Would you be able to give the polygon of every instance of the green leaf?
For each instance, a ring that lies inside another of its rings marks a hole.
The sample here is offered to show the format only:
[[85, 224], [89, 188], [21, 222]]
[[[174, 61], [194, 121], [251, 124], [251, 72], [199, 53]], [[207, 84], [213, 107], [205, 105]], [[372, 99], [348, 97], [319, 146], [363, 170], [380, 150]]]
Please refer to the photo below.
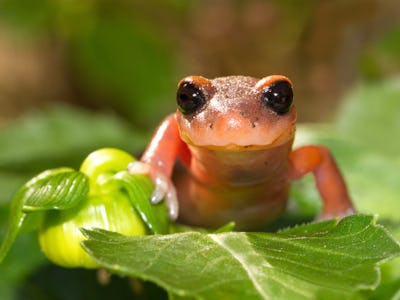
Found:
[[5, 236], [0, 247], [0, 262], [3, 260], [16, 238], [24, 223], [32, 219], [30, 212], [40, 211], [52, 209], [67, 209], [74, 206], [87, 194], [89, 187], [88, 179], [81, 173], [68, 168], [57, 168], [59, 169], [48, 170], [41, 173], [26, 183], [16, 194], [11, 203], [10, 214]]
[[27, 183], [25, 191], [22, 196], [23, 205], [22, 210], [26, 212], [38, 211], [54, 209], [59, 210], [63, 210], [71, 208], [77, 205], [87, 194], [89, 190], [89, 179], [81, 172], [75, 171], [71, 169], [63, 168], [58, 169], [47, 170], [37, 176]]
[[150, 179], [145, 175], [132, 175], [125, 171], [121, 171], [114, 176], [114, 180], [117, 180], [128, 194], [128, 198], [130, 199], [132, 204], [141, 217], [143, 221], [151, 231], [157, 234], [163, 234], [168, 233], [169, 225], [168, 215], [166, 206], [164, 202], [156, 205], [151, 204], [149, 199], [154, 188], [154, 186]]
[[1, 263], [10, 249], [15, 240], [22, 225], [27, 215], [22, 211], [22, 207], [23, 203], [22, 201], [24, 192], [25, 192], [25, 188], [21, 188], [17, 193], [11, 202], [11, 206], [9, 214], [9, 218], [7, 226], [5, 235], [1, 243], [0, 248], [0, 263]]
[[363, 215], [356, 215], [345, 218], [337, 224], [331, 221], [301, 226], [275, 234], [267, 233], [246, 233], [236, 232], [216, 234], [204, 234], [193, 232], [159, 236], [129, 237], [101, 230], [83, 231], [89, 240], [83, 242], [84, 248], [100, 265], [117, 273], [141, 278], [155, 282], [170, 292], [182, 296], [188, 296], [200, 299], [307, 299], [322, 297], [339, 298], [350, 295], [359, 289], [370, 289], [376, 287], [379, 277], [377, 264], [392, 258], [400, 254], [400, 245], [380, 226], [375, 224], [374, 217]]
[[60, 105], [52, 107], [42, 111], [34, 111], [8, 124], [0, 130], [0, 205], [8, 205], [16, 191], [28, 180], [43, 170], [65, 166], [78, 168], [87, 154], [101, 147], [115, 147], [121, 149], [128, 149], [134, 153], [142, 150], [148, 140], [147, 135], [139, 133], [113, 114], [106, 114], [92, 113], [85, 110]]

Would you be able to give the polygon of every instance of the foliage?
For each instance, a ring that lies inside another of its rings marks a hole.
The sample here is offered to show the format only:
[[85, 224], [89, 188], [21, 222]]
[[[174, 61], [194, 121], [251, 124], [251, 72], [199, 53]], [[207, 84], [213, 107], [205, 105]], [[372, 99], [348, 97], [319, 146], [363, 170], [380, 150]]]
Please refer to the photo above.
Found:
[[[396, 120], [396, 102], [387, 102], [388, 113], [378, 109], [368, 110], [364, 112], [360, 111], [359, 107], [373, 107], [377, 94], [390, 99], [396, 97], [398, 90], [397, 81], [392, 81], [385, 84], [378, 84], [360, 88], [350, 96], [347, 105], [339, 115], [341, 118], [335, 126], [299, 126], [297, 144], [314, 142], [327, 144], [334, 153], [347, 178], [351, 193], [359, 210], [368, 213], [379, 213], [381, 222], [394, 233], [396, 237], [400, 237], [398, 209], [392, 209], [397, 207], [398, 186], [396, 182], [396, 176], [398, 168], [398, 161], [395, 154], [396, 142], [392, 139], [386, 139], [386, 148], [382, 149], [378, 144], [373, 143], [374, 135], [370, 134], [362, 138], [362, 130], [366, 127], [360, 126], [369, 120], [379, 120], [379, 115], [385, 113], [387, 121]], [[2, 164], [4, 170], [11, 168], [17, 171], [21, 169], [22, 164], [16, 163], [16, 156], [26, 152], [25, 167], [32, 170], [41, 160], [41, 154], [53, 158], [53, 164], [65, 159], [66, 163], [77, 161], [69, 158], [67, 152], [81, 158], [84, 151], [97, 143], [107, 143], [102, 140], [107, 138], [115, 144], [125, 145], [127, 137], [132, 135], [128, 129], [111, 118], [104, 116], [93, 116], [77, 111], [57, 108], [45, 114], [31, 116], [11, 127], [7, 131], [3, 131], [4, 138], [0, 140], [9, 150], [4, 152]], [[214, 247], [217, 252], [222, 250], [217, 243], [209, 245], [215, 236], [234, 240], [233, 244], [251, 239], [250, 248], [257, 253], [256, 257], [265, 253], [253, 249], [262, 240], [270, 247], [271, 241], [276, 239], [284, 244], [291, 240], [284, 232], [276, 234], [249, 234], [241, 233], [235, 236], [236, 233], [224, 233], [217, 235], [203, 233], [183, 232], [168, 237], [180, 243], [186, 240], [192, 246], [188, 247], [190, 253], [194, 253], [191, 247], [208, 249], [206, 245]], [[282, 224], [288, 225], [312, 218], [318, 209], [319, 198], [309, 177], [295, 184], [292, 194], [291, 204]], [[383, 296], [389, 298], [398, 293], [400, 277], [399, 271], [399, 258], [383, 264], [382, 282], [374, 292], [363, 292], [357, 297], [370, 298]], [[112, 252], [112, 246], [107, 239], [110, 234], [102, 232], [86, 232], [94, 241], [86, 245], [98, 263], [109, 266], [113, 263], [110, 257], [103, 256], [96, 246], [105, 244], [109, 245], [105, 248]], [[43, 257], [39, 255], [33, 257], [31, 261], [21, 260], [11, 252], [10, 259], [15, 258], [15, 266], [20, 266], [21, 271], [19, 275], [8, 275], [12, 271], [2, 272], [2, 282], [18, 282], [18, 278], [22, 278], [39, 264], [43, 264]], [[130, 246], [134, 243], [154, 245], [163, 241], [158, 240], [161, 236], [149, 236], [131, 239], [125, 237], [112, 235], [112, 237], [125, 242]], [[143, 275], [144, 278], [154, 278], [150, 275], [134, 268], [127, 257], [118, 255], [125, 261], [119, 263], [127, 269], [117, 271], [126, 274]], [[382, 138], [380, 134], [387, 134], [388, 138], [395, 134], [395, 125], [387, 127], [386, 123], [376, 122], [375, 127], [378, 139]], [[11, 150], [14, 144], [6, 139], [11, 134], [25, 141], [35, 141], [26, 143], [27, 147], [14, 154]], [[325, 290], [326, 286], [313, 283], [308, 278], [308, 292], [319, 294], [319, 289]], [[284, 275], [291, 283], [296, 282], [304, 284], [298, 277], [291, 278], [295, 272], [286, 266]], [[194, 296], [183, 286], [171, 287], [169, 282], [168, 286], [175, 293]], [[98, 136], [92, 126], [99, 127], [103, 126], [108, 128], [110, 135]], [[82, 136], [82, 142], [78, 149], [71, 137], [78, 132], [72, 133], [78, 126], [80, 130], [77, 137]], [[36, 130], [28, 124], [43, 124], [38, 127], [43, 133], [43, 140], [37, 140]], [[330, 230], [341, 232], [342, 225], [330, 224], [325, 234], [330, 235]], [[54, 144], [54, 139], [60, 131], [66, 138], [63, 144]], [[37, 244], [32, 239], [27, 249], [31, 251], [37, 251]], [[292, 248], [294, 258], [299, 257], [305, 260], [306, 254], [300, 255]], [[129, 184], [125, 187], [131, 199], [136, 190], [129, 191]], [[4, 268], [12, 262], [7, 258], [0, 268]], [[166, 287], [165, 278], [154, 280]], [[379, 226], [374, 228], [371, 222], [367, 229], [381, 230]], [[375, 174], [373, 182], [364, 174]], [[187, 265], [194, 268], [199, 266], [192, 261]], [[12, 283], [9, 288], [2, 290], [12, 294]], [[365, 286], [375, 286], [371, 281], [365, 282]], [[124, 182], [124, 175], [120, 173], [117, 177]], [[331, 288], [321, 294], [329, 293], [335, 294]], [[319, 261], [312, 255], [308, 258], [314, 261]], [[137, 145], [142, 145], [140, 134]], [[307, 238], [302, 237], [301, 241], [310, 242]], [[304, 234], [300, 226], [299, 232], [294, 234]], [[131, 257], [143, 257], [137, 253]], [[344, 293], [350, 293], [350, 289], [344, 289]], [[165, 253], [159, 252], [160, 260]], [[393, 253], [387, 252], [388, 257], [392, 257]], [[321, 275], [313, 278], [322, 280]], [[181, 252], [184, 257], [189, 253]], [[27, 128], [21, 131], [15, 128]], [[371, 274], [364, 271], [359, 274]], [[360, 220], [349, 223], [357, 224]], [[48, 152], [40, 153], [39, 149]], [[229, 257], [234, 260], [235, 254]], [[30, 149], [33, 156], [28, 155]], [[139, 205], [136, 209], [142, 211]], [[316, 239], [323, 238], [321, 234]], [[376, 273], [368, 278], [374, 278]], [[374, 264], [368, 265], [373, 269]], [[361, 137], [354, 140], [354, 136]], [[385, 156], [379, 155], [383, 151]], [[33, 220], [32, 224], [40, 220]], [[371, 106], [367, 105], [371, 100]], [[349, 247], [355, 244], [349, 243]], [[17, 244], [21, 244], [18, 239]]]
[[[48, 36], [52, 42], [64, 44], [77, 89], [84, 90], [83, 98], [92, 96], [106, 108], [110, 107], [122, 113], [133, 124], [150, 129], [173, 107], [172, 99], [176, 78], [172, 67], [177, 50], [172, 51], [166, 41], [155, 37], [163, 37], [168, 30], [162, 26], [166, 10], [173, 10], [178, 14], [194, 3], [174, 0], [149, 2], [111, 1], [77, 1], [49, 0], [37, 2], [30, 0], [5, 0], [0, 3], [0, 18], [29, 30], [24, 38]], [[399, 107], [398, 100], [400, 96], [399, 80], [384, 82], [369, 81], [356, 87], [349, 96], [333, 125], [299, 126], [297, 144], [310, 143], [321, 143], [329, 146], [340, 164], [359, 212], [379, 215], [378, 221], [400, 240], [400, 218], [398, 173], [400, 162], [398, 155]], [[148, 132], [135, 130], [115, 115], [95, 114], [83, 110], [66, 107], [54, 107], [42, 112], [34, 112], [0, 131], [0, 225], [3, 229], [9, 210], [8, 203], [13, 193], [28, 179], [42, 170], [68, 166], [76, 168], [87, 154], [101, 147], [114, 147], [139, 153], [149, 139]], [[76, 294], [86, 283], [79, 274], [94, 278], [94, 274], [53, 268], [41, 268], [47, 263], [39, 248], [36, 233], [20, 235], [0, 267], [0, 299], [21, 299], [18, 288], [30, 286], [29, 298], [61, 298]], [[321, 205], [311, 178], [306, 178], [294, 184], [288, 211], [273, 228], [280, 228], [312, 220]], [[381, 78], [385, 72], [399, 72], [398, 29], [395, 29], [376, 44], [361, 61], [364, 74], [368, 79]], [[306, 6], [283, 1], [285, 12], [291, 10], [289, 19], [296, 23], [282, 22], [269, 28], [287, 28], [288, 36], [279, 32], [275, 38], [285, 39], [285, 49], [293, 51], [297, 39], [307, 40], [310, 19], [299, 13], [299, 9], [306, 10]], [[363, 299], [397, 299], [400, 294], [400, 258], [383, 264], [381, 282], [375, 291], [364, 291], [354, 296]], [[94, 249], [93, 256], [106, 266], [113, 261], [100, 255], [97, 246], [106, 245], [106, 250], [112, 251], [111, 238], [126, 242], [129, 246], [142, 240], [138, 238], [128, 238], [103, 232], [89, 231], [85, 233], [93, 239], [85, 246]], [[233, 233], [219, 235], [182, 232], [188, 228], [174, 228], [182, 234], [169, 236], [171, 239], [203, 237], [205, 243], [217, 236], [231, 241]], [[90, 290], [82, 299], [90, 298], [98, 290], [97, 297], [108, 296], [107, 288], [92, 284]], [[310, 291], [315, 281], [305, 283], [294, 274], [282, 272], [281, 277], [290, 278], [289, 283], [300, 282]], [[42, 212], [34, 212], [40, 217], [29, 220], [20, 232], [30, 231], [40, 223]], [[120, 285], [114, 292], [113, 297], [138, 298], [127, 287], [122, 294]], [[269, 242], [287, 240], [286, 236], [267, 234], [263, 238]], [[155, 6], [162, 13], [147, 19], [141, 16], [143, 9], [153, 13]], [[261, 239], [251, 239], [259, 234], [242, 234], [253, 248]], [[302, 46], [296, 53], [307, 66], [311, 65]], [[254, 63], [252, 44], [246, 46], [244, 56]], [[343, 224], [329, 223], [327, 235], [336, 230], [343, 230]], [[157, 245], [159, 237], [147, 236], [143, 238], [147, 245]], [[138, 186], [125, 183], [125, 193], [136, 194]], [[125, 260], [126, 274], [137, 274], [130, 261]], [[282, 50], [275, 40], [273, 48], [269, 41], [265, 46], [279, 54]], [[147, 290], [157, 290], [149, 299], [165, 294], [146, 284]], [[138, 211], [146, 210], [141, 206], [149, 204], [132, 201]], [[192, 291], [179, 287], [177, 293], [194, 295]], [[371, 218], [368, 229], [381, 230], [380, 226], [375, 227]], [[198, 16], [180, 14], [178, 24], [184, 17], [189, 18]], [[54, 288], [53, 293], [42, 292], [50, 286]], [[159, 231], [164, 232], [165, 226], [161, 221]], [[148, 214], [151, 220], [152, 208], [148, 207]], [[257, 250], [255, 259], [259, 259], [261, 252]], [[42, 276], [41, 285], [34, 280]], [[122, 183], [126, 175], [119, 174]], [[199, 267], [185, 263], [184, 267]], [[237, 262], [231, 255], [227, 260]], [[211, 244], [217, 250], [222, 250], [215, 244]], [[129, 285], [121, 279], [124, 288]], [[301, 226], [300, 231], [292, 234], [301, 236]], [[153, 27], [155, 19], [160, 23]], [[307, 31], [301, 35], [303, 26]], [[167, 253], [159, 251], [160, 257]], [[315, 238], [321, 242], [321, 235]], [[308, 2], [307, 7], [314, 7]], [[347, 290], [339, 298], [343, 298]]]
[[[79, 171], [63, 168], [48, 170], [41, 173], [22, 186], [15, 196], [11, 203], [10, 218], [5, 236], [0, 248], [0, 262], [4, 259], [22, 226], [38, 212], [44, 212], [39, 231], [39, 239], [42, 250], [50, 260], [59, 265], [66, 267], [82, 267], [93, 268], [98, 267], [79, 245], [83, 238], [80, 232], [80, 228], [101, 228], [129, 235], [143, 235], [145, 231], [143, 223], [147, 224], [149, 229], [158, 233], [164, 233], [168, 231], [167, 215], [165, 205], [152, 206], [148, 200], [151, 194], [152, 186], [149, 179], [143, 175], [132, 176], [126, 173], [126, 166], [135, 159], [123, 151], [109, 148], [95, 151], [86, 158]], [[142, 215], [142, 222], [135, 211]], [[30, 229], [37, 227], [30, 222]]]
[[[55, 168], [66, 165], [76, 168], [89, 153], [96, 149], [106, 146], [138, 151], [144, 147], [149, 135], [136, 132], [123, 121], [114, 115], [106, 114], [97, 114], [65, 106], [55, 106], [41, 112], [36, 111], [16, 121], [0, 131], [0, 186], [1, 190], [0, 201], [0, 227], [4, 233], [9, 209], [9, 201], [18, 188], [22, 186], [29, 178], [47, 168]], [[0, 299], [14, 299], [14, 294], [28, 275], [33, 273], [46, 263], [44, 256], [40, 252], [37, 240], [37, 233], [32, 234], [24, 234], [17, 239], [9, 254], [0, 266]], [[25, 226], [21, 232], [30, 232], [30, 228]], [[5, 235], [0, 234], [2, 242]]]
[[[293, 298], [344, 297], [348, 298], [361, 288], [365, 289], [377, 287], [379, 276], [375, 265], [395, 256], [399, 250], [398, 244], [379, 226], [374, 225], [373, 217], [360, 215], [348, 218], [337, 224], [333, 221], [302, 226], [277, 233], [226, 233], [212, 234], [193, 232], [185, 232], [169, 235], [148, 236], [131, 238], [102, 231], [84, 231], [89, 239], [84, 245], [98, 264], [118, 273], [126, 275], [135, 275], [158, 283], [175, 295], [196, 297], [217, 297], [218, 291], [238, 296], [243, 296], [236, 288], [255, 298], [270, 295], [276, 298]], [[131, 202], [139, 214], [146, 213], [148, 221], [161, 214], [151, 214], [152, 207], [143, 208], [143, 205], [149, 205], [148, 196], [142, 196], [142, 204], [136, 205], [135, 195], [142, 193], [129, 183], [129, 175], [117, 171], [129, 162], [121, 158], [117, 168], [113, 167], [104, 159], [91, 155], [88, 163], [83, 163], [83, 170], [98, 187], [100, 194], [111, 189], [117, 180], [124, 188]], [[46, 196], [30, 199], [17, 193], [17, 199], [24, 199], [25, 209], [21, 209], [21, 200], [15, 201], [17, 210], [24, 213], [51, 208], [48, 203], [52, 203], [52, 208], [67, 208], [73, 206], [75, 202], [74, 198], [60, 198], [68, 207], [59, 206], [57, 199], [46, 197], [48, 189], [63, 185], [67, 191], [73, 186], [86, 186], [73, 184], [78, 172], [67, 169], [60, 169], [40, 176], [25, 186], [24, 191], [37, 184], [35, 191], [43, 191]], [[340, 139], [331, 138], [331, 147], [341, 161], [353, 167], [357, 157], [370, 156], [374, 149], [359, 151], [361, 145], [350, 143], [343, 134]], [[335, 137], [335, 128], [316, 128], [309, 130], [301, 129], [299, 139], [312, 139], [317, 141], [330, 132], [331, 137]], [[397, 281], [396, 277], [388, 277], [386, 284]], [[60, 181], [59, 174], [66, 173], [71, 175]], [[385, 290], [378, 288], [377, 293], [385, 294]], [[47, 185], [52, 182], [48, 188], [42, 189], [41, 184]], [[386, 265], [391, 266], [396, 265], [396, 260]], [[32, 191], [22, 195], [36, 195]], [[390, 286], [392, 293], [397, 292], [394, 287]], [[213, 284], [222, 288], [214, 289]], [[148, 185], [147, 194], [152, 189]], [[165, 233], [165, 229], [160, 229], [160, 233]], [[228, 284], [234, 279], [236, 284]], [[199, 288], [201, 281], [205, 287]], [[287, 289], [288, 281], [292, 289]], [[14, 218], [21, 215], [13, 213]], [[307, 194], [307, 185], [303, 189]], [[17, 219], [14, 224], [21, 224]], [[359, 204], [357, 194], [355, 200]], [[172, 243], [175, 247], [167, 247]]]
[[[346, 178], [353, 199], [359, 212], [378, 214], [380, 222], [386, 226], [400, 240], [400, 212], [399, 201], [400, 187], [398, 183], [398, 171], [400, 167], [400, 161], [398, 155], [399, 142], [395, 137], [400, 127], [399, 118], [399, 112], [400, 84], [398, 78], [381, 82], [370, 82], [357, 86], [349, 95], [337, 115], [337, 121], [331, 125], [300, 126], [297, 138], [296, 145], [319, 143], [327, 145], [333, 152]], [[287, 219], [302, 214], [307, 218], [318, 210], [319, 198], [315, 191], [311, 178], [305, 178], [294, 185], [292, 196], [295, 198], [288, 213]], [[376, 293], [368, 294], [367, 298], [376, 299], [390, 299], [400, 292], [400, 259], [398, 258], [382, 266], [383, 281]]]
[[[134, 159], [125, 152], [114, 149], [102, 149], [89, 154], [78, 171], [62, 168], [45, 171], [29, 181], [17, 192], [12, 204], [9, 226], [0, 249], [0, 262], [4, 258], [24, 222], [36, 213], [44, 212], [39, 232], [40, 245], [47, 257], [55, 263], [65, 267], [83, 267], [90, 268], [103, 267], [118, 274], [134, 276], [157, 283], [163, 287], [171, 294], [202, 299], [214, 299], [222, 296], [237, 299], [247, 298], [254, 299], [304, 299], [324, 297], [334, 298], [349, 297], [361, 289], [375, 289], [379, 282], [379, 272], [376, 265], [399, 255], [400, 245], [380, 226], [376, 226], [372, 216], [361, 215], [348, 217], [337, 224], [336, 220], [300, 226], [276, 233], [265, 233], [223, 232], [211, 234], [196, 232], [189, 228], [187, 232], [168, 234], [167, 212], [164, 205], [152, 206], [149, 201], [152, 188], [148, 178], [142, 175], [130, 175], [124, 169]], [[152, 231], [161, 235], [143, 236], [142, 222]], [[84, 247], [95, 261], [88, 257], [79, 246], [82, 239]], [[78, 232], [82, 226], [87, 242]], [[121, 235], [139, 235], [136, 239]], [[141, 216], [141, 223], [137, 215]]]
[[84, 232], [90, 240], [84, 241], [84, 246], [99, 264], [119, 274], [135, 276], [156, 282], [171, 292], [183, 296], [189, 296], [198, 299], [218, 299], [222, 298], [237, 299], [315, 299], [319, 298], [340, 299], [344, 297], [350, 297], [351, 293], [360, 288], [374, 288], [380, 279], [374, 264], [400, 253], [400, 245], [389, 237], [384, 229], [373, 225], [372, 216], [350, 216], [336, 225], [336, 220], [302, 226], [275, 234], [261, 233], [240, 233], [236, 232], [216, 234], [205, 234], [192, 232], [163, 236], [152, 236], [133, 238], [99, 230]]

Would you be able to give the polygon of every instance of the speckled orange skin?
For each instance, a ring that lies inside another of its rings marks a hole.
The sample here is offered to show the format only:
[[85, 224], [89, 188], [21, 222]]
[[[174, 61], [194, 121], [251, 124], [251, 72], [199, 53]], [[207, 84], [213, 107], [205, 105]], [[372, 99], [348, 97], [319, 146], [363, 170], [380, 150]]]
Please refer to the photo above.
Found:
[[204, 108], [194, 115], [183, 115], [178, 109], [176, 116], [181, 137], [187, 144], [209, 148], [236, 149], [242, 151], [243, 149], [264, 148], [278, 145], [293, 138], [295, 129], [296, 111], [294, 105], [286, 115], [278, 115], [265, 107], [261, 100], [261, 91], [267, 86], [278, 80], [289, 80], [283, 76], [273, 75], [260, 80], [251, 77], [239, 76], [232, 76], [208, 80], [202, 77], [194, 76], [184, 78], [181, 82], [191, 82], [200, 88], [208, 100]]
[[261, 104], [260, 95], [262, 89], [278, 80], [288, 80], [285, 76], [273, 75], [259, 80], [251, 77], [237, 76], [218, 78], [211, 80], [198, 76], [191, 76], [181, 80], [191, 82], [201, 89], [207, 100], [207, 105], [199, 112], [194, 115], [185, 116], [179, 110], [165, 119], [158, 129], [141, 159], [166, 175], [171, 176], [174, 163], [178, 156], [188, 168], [186, 174], [175, 183], [178, 193], [179, 207], [179, 220], [187, 224], [209, 227], [217, 227], [235, 220], [238, 229], [254, 229], [272, 222], [282, 213], [286, 205], [291, 180], [296, 179], [312, 171], [316, 180], [316, 184], [324, 203], [324, 208], [319, 218], [327, 218], [346, 215], [354, 211], [343, 179], [332, 157], [327, 149], [321, 146], [310, 146], [302, 147], [292, 152], [292, 145], [295, 131], [296, 111], [294, 105], [285, 115], [278, 115]]

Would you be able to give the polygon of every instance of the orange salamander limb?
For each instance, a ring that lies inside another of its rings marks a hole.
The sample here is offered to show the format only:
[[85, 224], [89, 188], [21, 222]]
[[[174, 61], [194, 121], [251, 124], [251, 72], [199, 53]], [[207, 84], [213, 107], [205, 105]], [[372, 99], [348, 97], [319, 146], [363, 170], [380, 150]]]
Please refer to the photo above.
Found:
[[354, 213], [354, 209], [343, 178], [329, 150], [323, 146], [310, 145], [301, 147], [293, 151], [290, 156], [291, 167], [290, 174], [291, 179], [297, 179], [310, 172], [312, 172], [315, 178], [316, 185], [323, 200], [323, 209], [318, 219], [328, 219], [337, 216], [345, 216]]

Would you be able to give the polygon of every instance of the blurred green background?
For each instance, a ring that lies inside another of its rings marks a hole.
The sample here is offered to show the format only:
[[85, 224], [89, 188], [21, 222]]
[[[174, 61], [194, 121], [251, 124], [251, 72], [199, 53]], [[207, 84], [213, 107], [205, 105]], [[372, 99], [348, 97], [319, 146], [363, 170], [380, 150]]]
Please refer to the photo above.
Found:
[[[214, 77], [237, 74], [261, 77], [271, 74], [284, 74], [291, 78], [295, 86], [295, 99], [300, 122], [333, 124], [328, 130], [315, 125], [299, 131], [301, 141], [320, 141], [331, 146], [344, 170], [359, 211], [380, 214], [399, 236], [400, 206], [397, 202], [400, 194], [398, 133], [400, 129], [400, 2], [396, 0], [311, 0], [307, 1], [285, 0], [197, 0], [132, 1], [124, 0], [0, 0], [0, 226], [5, 227], [8, 204], [14, 192], [25, 180], [43, 169], [62, 166], [76, 167], [90, 151], [103, 147], [116, 147], [138, 154], [144, 147], [156, 125], [167, 114], [175, 110], [175, 90], [177, 82], [183, 77], [192, 74]], [[34, 233], [20, 237], [7, 259], [0, 267], [0, 299], [108, 299], [112, 296], [121, 299], [154, 299], [165, 295], [155, 287], [145, 288], [147, 284], [116, 277], [106, 286], [99, 284], [94, 271], [66, 270], [50, 265], [41, 254]], [[388, 268], [384, 273], [388, 280], [375, 297], [400, 294], [400, 273]]]

